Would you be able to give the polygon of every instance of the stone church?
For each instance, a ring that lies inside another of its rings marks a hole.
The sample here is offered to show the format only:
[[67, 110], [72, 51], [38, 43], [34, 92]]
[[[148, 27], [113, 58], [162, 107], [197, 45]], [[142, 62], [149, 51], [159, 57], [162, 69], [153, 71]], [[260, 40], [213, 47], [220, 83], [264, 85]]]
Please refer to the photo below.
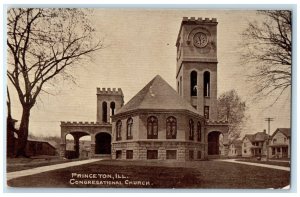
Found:
[[222, 134], [225, 150], [225, 155], [227, 150], [228, 128], [227, 122], [217, 121], [217, 23], [217, 19], [184, 17], [182, 21], [176, 43], [177, 51], [177, 60], [176, 77], [177, 91], [172, 88], [163, 78], [158, 75], [154, 78], [128, 102], [124, 105], [124, 96], [121, 89], [97, 88], [97, 122], [61, 122], [61, 156], [66, 157], [66, 135], [71, 134], [74, 138], [74, 150], [72, 154], [79, 157], [79, 139], [87, 134], [91, 136], [90, 157], [110, 155], [112, 159], [132, 160], [176, 160], [180, 161], [193, 160], [202, 160], [213, 157], [219, 157], [221, 153], [219, 139]]

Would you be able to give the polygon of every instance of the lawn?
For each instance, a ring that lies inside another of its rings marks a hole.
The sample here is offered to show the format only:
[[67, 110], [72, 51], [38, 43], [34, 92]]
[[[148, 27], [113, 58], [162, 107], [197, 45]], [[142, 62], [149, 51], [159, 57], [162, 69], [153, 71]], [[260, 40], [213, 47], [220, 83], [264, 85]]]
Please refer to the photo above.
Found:
[[75, 161], [79, 160], [80, 159], [72, 160], [63, 160], [58, 157], [51, 157], [47, 156], [49, 157], [23, 158], [8, 158], [6, 168], [7, 168], [7, 172], [12, 172], [16, 171], [25, 170], [33, 168], [51, 165]]
[[[12, 187], [72, 187], [76, 188], [81, 187], [94, 188], [92, 187], [105, 188], [195, 188], [236, 188], [240, 189], [253, 188], [257, 189], [262, 188], [280, 188], [290, 184], [290, 172], [240, 164], [236, 164], [219, 161], [205, 161], [173, 163], [169, 162], [119, 161], [112, 161], [106, 160], [78, 166], [42, 173], [26, 177], [21, 177], [8, 181], [8, 185]], [[88, 178], [81, 178], [84, 176], [91, 176]], [[79, 184], [74, 184], [77, 180]]]
[[245, 160], [242, 159], [238, 160], [235, 161], [239, 161], [244, 162], [257, 163], [262, 164], [275, 165], [279, 166], [290, 167], [290, 163], [285, 161], [266, 161], [250, 160]]

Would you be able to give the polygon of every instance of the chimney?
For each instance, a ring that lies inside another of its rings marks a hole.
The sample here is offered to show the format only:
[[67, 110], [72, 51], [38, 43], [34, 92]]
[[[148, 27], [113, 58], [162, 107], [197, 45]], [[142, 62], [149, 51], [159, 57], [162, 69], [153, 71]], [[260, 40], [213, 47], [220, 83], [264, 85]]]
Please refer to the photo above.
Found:
[[264, 128], [263, 133], [266, 134], [266, 129], [265, 130]]

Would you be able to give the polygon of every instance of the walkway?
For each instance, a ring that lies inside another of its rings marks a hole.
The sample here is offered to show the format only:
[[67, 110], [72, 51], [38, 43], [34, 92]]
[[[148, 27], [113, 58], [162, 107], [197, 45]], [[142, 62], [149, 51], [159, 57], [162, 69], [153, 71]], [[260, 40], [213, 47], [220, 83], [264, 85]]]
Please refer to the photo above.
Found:
[[88, 159], [90, 160], [86, 160], [70, 162], [59, 164], [52, 165], [40, 167], [35, 168], [31, 169], [24, 170], [7, 173], [7, 181], [12, 179], [21, 177], [26, 176], [32, 175], [40, 173], [54, 170], [71, 167], [81, 165], [98, 161], [103, 160], [101, 159]]
[[226, 162], [235, 163], [247, 165], [257, 166], [262, 167], [275, 169], [287, 171], [290, 171], [290, 167], [286, 167], [274, 165], [263, 164], [257, 163], [246, 162], [245, 160], [245, 162], [241, 161], [236, 161], [236, 159], [219, 159], [215, 161], [222, 161]]

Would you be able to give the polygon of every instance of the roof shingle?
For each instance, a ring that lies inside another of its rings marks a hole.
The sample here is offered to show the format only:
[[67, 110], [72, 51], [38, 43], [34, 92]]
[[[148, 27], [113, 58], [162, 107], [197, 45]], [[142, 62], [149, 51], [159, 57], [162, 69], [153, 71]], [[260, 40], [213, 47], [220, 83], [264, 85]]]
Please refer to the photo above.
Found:
[[119, 110], [117, 111], [115, 115], [135, 110], [141, 109], [176, 110], [188, 110], [195, 113], [198, 113], [188, 102], [178, 95], [178, 94], [161, 76], [157, 75], [141, 90], [126, 104]]

